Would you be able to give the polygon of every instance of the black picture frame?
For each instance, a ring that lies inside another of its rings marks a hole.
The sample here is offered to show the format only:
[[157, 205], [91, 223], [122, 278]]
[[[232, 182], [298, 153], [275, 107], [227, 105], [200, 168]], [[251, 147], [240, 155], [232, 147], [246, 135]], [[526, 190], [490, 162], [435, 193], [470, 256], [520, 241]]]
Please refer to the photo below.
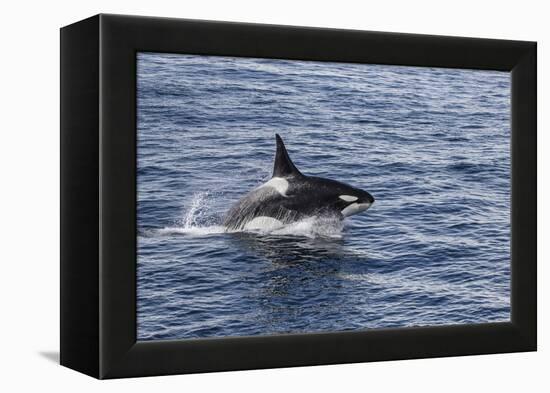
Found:
[[[97, 378], [110, 378], [374, 361], [527, 351], [536, 351], [537, 333], [536, 256], [536, 42], [530, 42], [372, 32], [112, 15], [101, 15], [61, 28], [61, 364]], [[138, 51], [310, 60], [338, 62], [501, 70], [511, 72], [511, 322], [502, 323], [371, 330], [343, 332], [136, 342], [136, 55]]]

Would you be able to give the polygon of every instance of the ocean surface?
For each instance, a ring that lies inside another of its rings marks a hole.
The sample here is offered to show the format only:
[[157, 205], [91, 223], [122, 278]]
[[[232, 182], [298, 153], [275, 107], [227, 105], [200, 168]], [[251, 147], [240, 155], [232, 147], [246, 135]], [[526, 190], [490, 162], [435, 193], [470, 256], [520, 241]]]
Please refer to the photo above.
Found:
[[[510, 74], [505, 72], [166, 54], [138, 53], [138, 184], [137, 339], [151, 340], [259, 335], [508, 321], [510, 317]], [[276, 231], [226, 233], [220, 225], [224, 214], [239, 198], [271, 177], [275, 147], [275, 133], [280, 133], [296, 166], [305, 174], [331, 178], [368, 191], [377, 200], [368, 211], [348, 218], [340, 225], [311, 218]]]

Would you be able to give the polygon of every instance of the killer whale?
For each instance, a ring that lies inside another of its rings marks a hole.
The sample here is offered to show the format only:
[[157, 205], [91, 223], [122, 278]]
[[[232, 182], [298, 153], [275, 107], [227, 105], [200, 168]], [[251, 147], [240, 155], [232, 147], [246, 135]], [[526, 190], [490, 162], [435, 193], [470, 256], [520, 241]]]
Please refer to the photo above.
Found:
[[225, 216], [223, 224], [229, 230], [274, 228], [309, 217], [322, 215], [333, 216], [340, 219], [367, 210], [374, 201], [373, 196], [365, 191], [334, 180], [302, 174], [296, 167], [290, 158], [281, 137], [276, 133], [276, 151], [272, 179], [252, 190], [231, 207]]

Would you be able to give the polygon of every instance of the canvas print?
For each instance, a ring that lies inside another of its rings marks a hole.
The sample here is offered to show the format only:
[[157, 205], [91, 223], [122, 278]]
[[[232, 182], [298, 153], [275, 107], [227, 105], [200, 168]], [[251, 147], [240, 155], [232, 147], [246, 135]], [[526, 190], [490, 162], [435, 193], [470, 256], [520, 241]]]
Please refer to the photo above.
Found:
[[137, 56], [137, 340], [164, 340], [327, 332], [404, 327], [487, 323], [510, 321], [510, 73], [497, 71], [455, 69], [140, 52]]

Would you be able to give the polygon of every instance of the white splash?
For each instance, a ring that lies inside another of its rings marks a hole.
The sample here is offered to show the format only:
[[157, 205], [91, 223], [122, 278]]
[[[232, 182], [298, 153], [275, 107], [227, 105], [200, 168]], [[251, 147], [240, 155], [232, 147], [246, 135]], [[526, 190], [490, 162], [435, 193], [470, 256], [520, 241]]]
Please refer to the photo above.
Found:
[[322, 217], [314, 216], [295, 222], [274, 227], [269, 225], [263, 228], [257, 226], [252, 229], [245, 229], [246, 232], [252, 232], [261, 235], [291, 236], [313, 238], [323, 237], [332, 238], [342, 238], [343, 222], [340, 220], [333, 217]]
[[202, 192], [194, 194], [190, 207], [185, 214], [183, 221], [183, 229], [189, 229], [197, 226], [197, 219], [201, 216], [203, 208], [207, 207], [206, 206], [207, 198], [209, 194], [208, 192]]
[[187, 227], [167, 227], [159, 230], [158, 233], [162, 235], [187, 235], [199, 237], [207, 236], [212, 235], [222, 234], [226, 232], [225, 227], [221, 226], [211, 225], [213, 226], [203, 226]]
[[321, 237], [336, 238], [342, 238], [343, 224], [342, 220], [333, 217], [323, 217], [317, 216], [311, 217], [295, 222], [288, 224], [283, 224], [277, 221], [277, 225], [273, 225], [275, 220], [254, 220], [254, 225], [247, 225], [245, 229], [232, 231], [223, 226], [218, 224], [219, 220], [215, 218], [211, 212], [211, 208], [214, 203], [214, 196], [208, 192], [202, 192], [194, 194], [188, 208], [184, 213], [179, 225], [163, 228], [157, 231], [157, 234], [165, 236], [176, 235], [181, 235], [201, 237], [227, 233], [242, 232], [253, 233], [262, 236], [291, 236], [313, 238]]
[[181, 220], [181, 224], [173, 227], [166, 227], [158, 231], [159, 234], [164, 235], [180, 235], [203, 236], [221, 234], [225, 232], [225, 228], [220, 225], [211, 225], [213, 220], [209, 218], [209, 213], [212, 200], [212, 195], [208, 192], [200, 192], [194, 194], [188, 209], [185, 211]]

